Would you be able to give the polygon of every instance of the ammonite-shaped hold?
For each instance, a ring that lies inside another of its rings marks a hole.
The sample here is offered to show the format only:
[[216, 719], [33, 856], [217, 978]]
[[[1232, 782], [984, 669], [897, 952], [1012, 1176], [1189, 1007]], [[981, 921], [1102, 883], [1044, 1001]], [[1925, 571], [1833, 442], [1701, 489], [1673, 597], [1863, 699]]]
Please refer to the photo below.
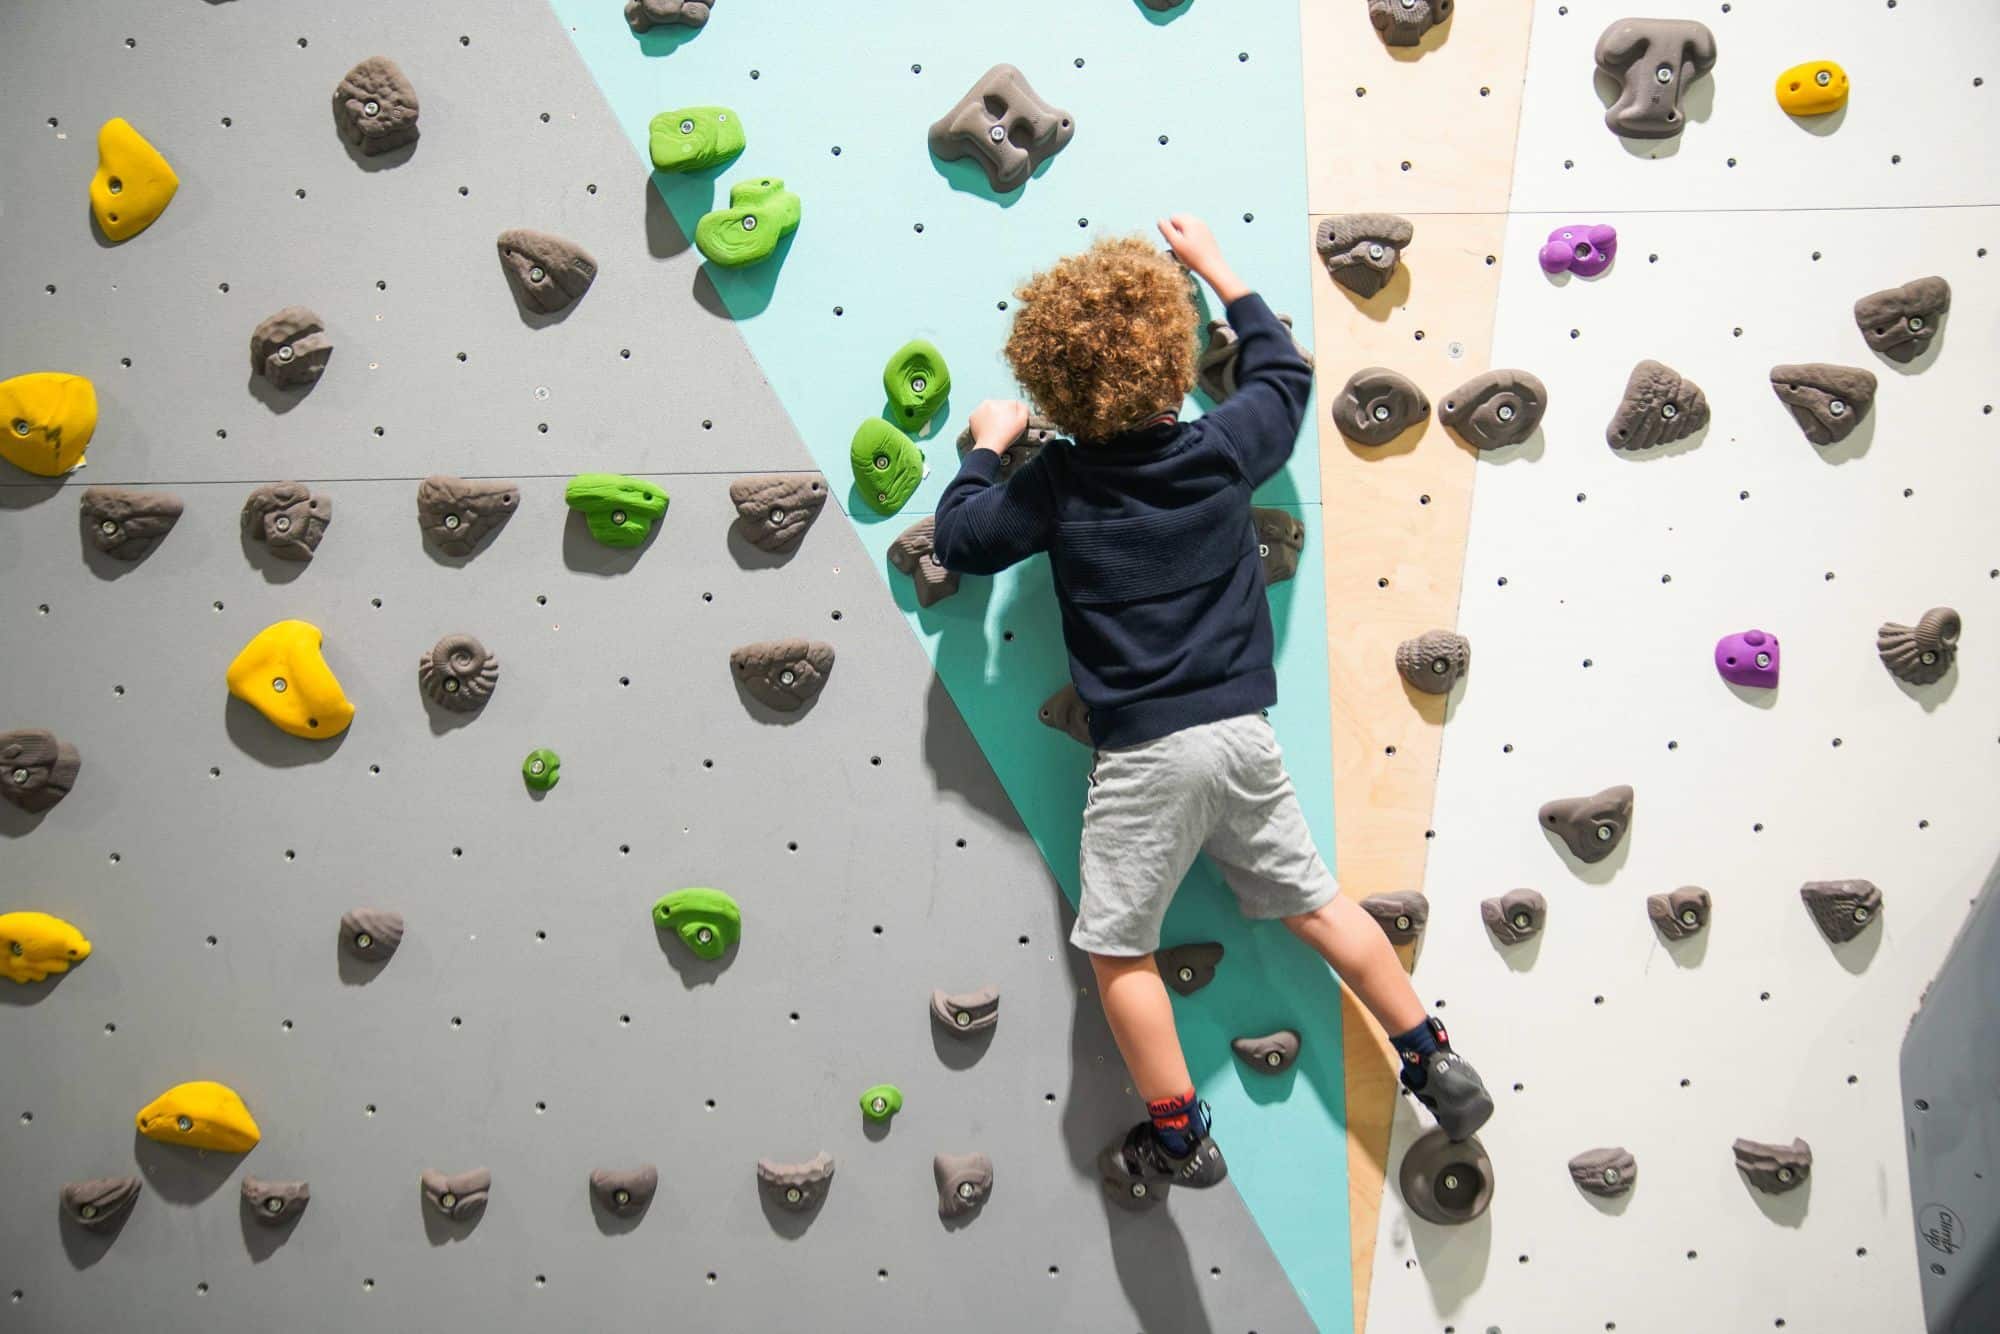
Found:
[[694, 172], [718, 166], [740, 154], [746, 146], [746, 137], [741, 118], [730, 108], [715, 106], [696, 106], [661, 112], [649, 122], [649, 155], [656, 170], [668, 172]]
[[93, 382], [84, 376], [58, 372], [32, 372], [0, 380], [0, 458], [36, 476], [59, 477], [82, 465], [98, 419], [98, 405]]
[[575, 476], [566, 486], [565, 501], [570, 508], [584, 514], [591, 536], [604, 545], [621, 549], [641, 546], [651, 532], [655, 522], [663, 516], [670, 502], [665, 490], [644, 480], [620, 474], [586, 473]]
[[108, 240], [122, 242], [152, 226], [178, 192], [178, 176], [163, 155], [125, 119], [115, 116], [101, 126], [98, 136], [98, 166], [87, 188], [92, 215]]
[[732, 482], [728, 493], [741, 521], [741, 530], [746, 540], [765, 552], [784, 553], [797, 547], [827, 501], [828, 489], [823, 475], [794, 473], [753, 476]]
[[936, 1022], [955, 1035], [963, 1037], [993, 1028], [997, 1023], [997, 1012], [1000, 995], [997, 987], [988, 986], [969, 993], [947, 993], [941, 990], [932, 990], [930, 1012]]
[[1277, 1074], [1289, 1069], [1295, 1063], [1301, 1044], [1299, 1033], [1286, 1029], [1258, 1037], [1242, 1037], [1233, 1040], [1231, 1046], [1236, 1055], [1255, 1071], [1267, 1074]]
[[720, 958], [741, 939], [741, 910], [734, 898], [724, 891], [707, 887], [692, 887], [674, 891], [661, 897], [653, 906], [652, 917], [657, 928], [674, 932], [697, 957], [712, 962]]
[[1569, 1160], [1568, 1168], [1573, 1181], [1585, 1193], [1601, 1197], [1615, 1197], [1628, 1193], [1636, 1183], [1636, 1160], [1624, 1147], [1606, 1147], [1583, 1152]]
[[1490, 1203], [1493, 1189], [1493, 1166], [1476, 1136], [1454, 1144], [1441, 1127], [1423, 1134], [1407, 1150], [1398, 1174], [1400, 1191], [1409, 1210], [1432, 1224], [1450, 1226], [1470, 1222], [1485, 1213]]
[[1386, 444], [1404, 431], [1428, 417], [1431, 403], [1416, 384], [1396, 372], [1379, 366], [1363, 368], [1350, 377], [1331, 410], [1335, 426], [1345, 438], [1359, 445], [1376, 446]]
[[919, 606], [926, 608], [957, 592], [960, 580], [958, 574], [944, 568], [935, 558], [935, 516], [927, 516], [898, 536], [888, 549], [888, 559], [893, 567], [913, 579]]
[[1475, 377], [1458, 387], [1439, 404], [1439, 420], [1461, 439], [1479, 450], [1490, 450], [1522, 443], [1537, 429], [1545, 413], [1548, 401], [1547, 389], [1536, 376], [1518, 369], [1495, 369]]
[[469, 556], [487, 535], [498, 530], [519, 509], [520, 493], [516, 483], [500, 481], [472, 481], [444, 475], [433, 475], [419, 483], [417, 505], [422, 532], [443, 552], [454, 556]]
[[1019, 69], [1009, 64], [998, 64], [982, 75], [952, 109], [931, 125], [928, 135], [930, 150], [940, 160], [971, 158], [985, 171], [993, 191], [1004, 193], [1019, 189], [1043, 162], [1062, 150], [1072, 138], [1075, 123], [1069, 113], [1046, 103], [1034, 90]]
[[45, 729], [16, 729], [0, 733], [0, 797], [30, 814], [44, 813], [60, 802], [72, 790], [80, 769], [80, 755], [76, 748]]
[[1534, 889], [1518, 888], [1497, 897], [1482, 900], [1480, 906], [1482, 919], [1495, 940], [1504, 945], [1517, 944], [1538, 935], [1544, 927], [1547, 916], [1546, 898]]
[[243, 532], [248, 539], [265, 545], [274, 557], [297, 562], [310, 562], [331, 520], [332, 499], [298, 482], [279, 482], [256, 488], [246, 500], [242, 512]]
[[259, 1144], [262, 1134], [241, 1096], [231, 1087], [214, 1081], [190, 1081], [172, 1087], [139, 1111], [134, 1120], [139, 1133], [155, 1141], [193, 1148], [245, 1154]]
[[1930, 276], [1865, 296], [1854, 304], [1855, 321], [1870, 349], [1898, 364], [1911, 362], [1930, 346], [1950, 305], [1951, 291], [1943, 277]]
[[694, 240], [697, 248], [707, 260], [721, 268], [738, 268], [759, 262], [773, 256], [785, 237], [796, 230], [802, 218], [802, 201], [797, 194], [786, 189], [782, 178], [768, 177], [736, 182], [731, 187], [728, 208], [711, 211], [697, 221]]
[[1448, 694], [1469, 670], [1470, 650], [1469, 638], [1448, 630], [1436, 629], [1402, 642], [1396, 650], [1395, 661], [1398, 673], [1412, 688], [1424, 693], [1439, 695]]
[[261, 321], [252, 332], [250, 343], [251, 369], [274, 387], [295, 388], [308, 386], [320, 379], [334, 347], [318, 315], [304, 306], [288, 306]]
[[1385, 45], [1392, 47], [1409, 47], [1417, 45], [1431, 29], [1447, 21], [1453, 11], [1453, 0], [1366, 0], [1369, 18]]
[[137, 561], [143, 557], [175, 526], [183, 511], [183, 501], [171, 493], [91, 486], [82, 492], [80, 510], [84, 530], [95, 549], [120, 561]]
[[1224, 953], [1224, 945], [1214, 942], [1199, 942], [1165, 948], [1156, 952], [1155, 959], [1157, 968], [1165, 984], [1181, 995], [1191, 995], [1211, 983]]
[[1094, 748], [1095, 744], [1089, 732], [1089, 713], [1074, 684], [1069, 682], [1044, 700], [1038, 711], [1038, 717], [1044, 725], [1063, 733], [1087, 747]]
[[52, 975], [60, 975], [90, 956], [92, 945], [77, 927], [62, 918], [35, 911], [0, 912], [0, 976], [18, 984], [42, 982]]
[[561, 311], [580, 299], [588, 290], [599, 272], [595, 259], [574, 243], [553, 234], [527, 229], [511, 229], [498, 235], [497, 250], [520, 303], [534, 312], [547, 314]]
[[1710, 414], [1706, 397], [1697, 385], [1662, 363], [1649, 359], [1638, 362], [1631, 373], [1623, 396], [1606, 430], [1607, 443], [1616, 451], [1642, 451], [1686, 438], [1707, 424]]
[[1757, 1142], [1739, 1138], [1731, 1145], [1736, 1165], [1752, 1187], [1766, 1194], [1784, 1194], [1805, 1183], [1810, 1174], [1812, 1156], [1809, 1144], [1796, 1137], [1790, 1145]]
[[476, 1216], [486, 1206], [491, 1186], [491, 1174], [488, 1169], [478, 1168], [450, 1176], [429, 1168], [421, 1173], [420, 1184], [425, 1200], [441, 1214], [454, 1221], [466, 1221]]
[[96, 1179], [67, 1183], [60, 1189], [60, 1203], [65, 1216], [82, 1228], [93, 1231], [110, 1229], [132, 1205], [142, 1190], [140, 1179], [128, 1176]]
[[[1000, 477], [1004, 481], [1032, 460], [1049, 443], [1063, 437], [1052, 421], [1038, 415], [1030, 415], [1027, 425], [1016, 439], [1008, 444], [1000, 455]], [[957, 451], [961, 459], [973, 448], [974, 440], [970, 426], [961, 431], [956, 441]]]
[[1393, 214], [1362, 213], [1339, 215], [1322, 220], [1315, 233], [1315, 247], [1333, 280], [1362, 298], [1374, 297], [1391, 279], [1402, 252], [1413, 239], [1412, 223]]
[[1754, 629], [1725, 636], [1716, 645], [1714, 659], [1719, 674], [1731, 683], [1748, 687], [1774, 689], [1779, 684], [1780, 662], [1780, 646], [1776, 635]]
[[1284, 509], [1253, 506], [1251, 512], [1258, 543], [1259, 554], [1267, 586], [1286, 581], [1294, 577], [1297, 571], [1305, 538], [1305, 527], [1298, 517]]
[[1547, 274], [1572, 273], [1581, 278], [1596, 277], [1608, 268], [1616, 255], [1617, 235], [1615, 228], [1607, 224], [1577, 224], [1552, 230], [1538, 254], [1539, 265]]
[[1599, 71], [1620, 85], [1620, 94], [1605, 114], [1606, 125], [1617, 135], [1637, 139], [1664, 139], [1678, 136], [1684, 127], [1683, 97], [1687, 83], [1711, 70], [1718, 56], [1714, 36], [1704, 24], [1689, 20], [1627, 18], [1610, 24], [1596, 45], [1595, 60]]
[[1821, 363], [1773, 366], [1769, 378], [1774, 390], [1811, 443], [1824, 446], [1840, 442], [1852, 433], [1869, 411], [1878, 384], [1875, 375], [1864, 369]]
[[1669, 941], [1692, 937], [1706, 928], [1710, 920], [1711, 900], [1708, 890], [1694, 886], [1685, 886], [1669, 892], [1649, 895], [1646, 901], [1647, 914], [1661, 936]]
[[1415, 944], [1421, 940], [1428, 919], [1429, 905], [1427, 897], [1419, 891], [1402, 891], [1372, 895], [1362, 899], [1359, 904], [1381, 927], [1393, 945]]
[[1540, 807], [1539, 819], [1544, 828], [1556, 834], [1578, 860], [1588, 863], [1600, 862], [1618, 847], [1627, 833], [1633, 813], [1634, 791], [1629, 785], [1617, 785], [1588, 796], [1553, 800]]
[[917, 444], [890, 422], [877, 417], [862, 421], [850, 443], [850, 466], [857, 494], [872, 509], [881, 514], [891, 514], [900, 510], [924, 479], [924, 456]]
[[708, 20], [713, 0], [628, 0], [623, 9], [625, 18], [634, 33], [643, 33], [657, 26], [703, 27]]
[[497, 657], [491, 653], [474, 636], [463, 634], [446, 634], [419, 660], [419, 684], [430, 698], [444, 708], [458, 712], [473, 712], [484, 706], [496, 687], [500, 669]]
[[345, 137], [365, 155], [377, 155], [416, 141], [419, 136], [419, 102], [413, 86], [393, 59], [379, 56], [365, 59], [345, 74], [334, 92], [334, 103]]
[[1914, 627], [1888, 621], [1877, 629], [1877, 653], [1889, 671], [1900, 679], [1916, 685], [1931, 684], [1942, 678], [1954, 663], [1961, 631], [1961, 617], [1951, 607], [1938, 607], [1928, 610]]
[[659, 1176], [656, 1165], [646, 1164], [632, 1169], [597, 1169], [590, 1172], [589, 1183], [591, 1192], [607, 1211], [621, 1217], [636, 1216], [644, 1211], [657, 1191]]
[[[1202, 392], [1214, 403], [1218, 404], [1233, 396], [1238, 387], [1238, 364], [1240, 357], [1240, 337], [1225, 320], [1210, 321], [1208, 328], [1209, 342], [1197, 360], [1197, 383]], [[1294, 338], [1294, 350], [1309, 369], [1314, 365], [1313, 354]], [[1291, 316], [1282, 314], [1277, 317], [1289, 332], [1292, 327]]]
[[1802, 63], [1783, 71], [1776, 80], [1775, 95], [1782, 110], [1793, 116], [1806, 117], [1828, 114], [1845, 105], [1849, 92], [1849, 79], [1843, 68], [1836, 61], [1822, 60]]
[[933, 1162], [940, 1218], [955, 1218], [976, 1212], [990, 1197], [994, 1174], [992, 1161], [987, 1154], [975, 1152], [959, 1155], [938, 1153]]
[[246, 1174], [242, 1183], [241, 1196], [244, 1204], [258, 1223], [268, 1227], [280, 1227], [294, 1222], [305, 1212], [310, 1200], [310, 1187], [307, 1181], [267, 1181]]
[[817, 699], [828, 679], [835, 660], [835, 649], [828, 643], [798, 639], [763, 641], [740, 647], [731, 653], [730, 662], [734, 678], [759, 702], [779, 712], [797, 712]]
[[951, 374], [942, 353], [929, 340], [913, 339], [892, 354], [883, 371], [884, 390], [897, 420], [905, 431], [920, 431], [942, 406], [950, 394]]
[[807, 1212], [817, 1207], [823, 1200], [835, 1172], [835, 1159], [823, 1151], [804, 1163], [784, 1164], [767, 1159], [758, 1161], [756, 1169], [759, 1185], [774, 1205], [791, 1212]]
[[341, 945], [355, 958], [372, 963], [385, 962], [395, 954], [404, 936], [405, 926], [402, 914], [391, 911], [371, 909], [356, 909], [343, 914], [340, 924]]
[[1831, 881], [1808, 882], [1800, 888], [1801, 898], [1812, 919], [1829, 942], [1839, 944], [1853, 940], [1881, 915], [1882, 893], [1873, 883], [1862, 878]]

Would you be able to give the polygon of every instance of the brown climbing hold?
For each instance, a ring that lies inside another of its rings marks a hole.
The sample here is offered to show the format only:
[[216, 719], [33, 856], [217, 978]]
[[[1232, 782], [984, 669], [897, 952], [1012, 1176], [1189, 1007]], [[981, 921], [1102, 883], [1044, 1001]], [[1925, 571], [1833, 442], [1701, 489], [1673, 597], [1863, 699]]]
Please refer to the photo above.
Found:
[[288, 306], [261, 321], [252, 332], [250, 343], [251, 370], [273, 386], [286, 389], [308, 387], [321, 377], [333, 349], [319, 316], [304, 306]]
[[530, 229], [514, 229], [501, 233], [496, 242], [499, 254], [520, 303], [534, 313], [550, 314], [562, 311], [586, 294], [598, 273], [597, 263], [587, 251], [562, 237]]
[[1301, 1043], [1300, 1035], [1292, 1030], [1286, 1029], [1257, 1037], [1241, 1037], [1233, 1040], [1231, 1045], [1233, 1052], [1250, 1067], [1260, 1073], [1276, 1075], [1290, 1069], [1297, 1059]]
[[[1212, 403], [1220, 404], [1233, 396], [1238, 387], [1237, 368], [1240, 355], [1240, 338], [1226, 320], [1211, 320], [1208, 326], [1209, 341], [1197, 360], [1197, 385]], [[1312, 353], [1294, 338], [1294, 350], [1309, 369], [1314, 365]], [[1292, 318], [1282, 314], [1277, 317], [1289, 332], [1292, 328]]]
[[1881, 915], [1882, 893], [1873, 883], [1864, 879], [1843, 880], [1808, 882], [1800, 888], [1801, 899], [1816, 925], [1830, 943], [1841, 944], [1855, 939]]
[[933, 989], [929, 1010], [934, 1020], [956, 1036], [963, 1037], [993, 1028], [996, 1024], [1000, 994], [997, 987], [988, 986], [972, 992], [953, 994]]
[[1063, 686], [1046, 699], [1038, 709], [1038, 717], [1044, 725], [1063, 733], [1085, 746], [1094, 749], [1095, 744], [1090, 734], [1088, 724], [1089, 714], [1074, 683]]
[[947, 1218], [960, 1217], [977, 1211], [990, 1197], [994, 1175], [992, 1162], [988, 1154], [975, 1152], [961, 1155], [937, 1154], [933, 1162], [940, 1217]]
[[1452, 14], [1454, 0], [1367, 0], [1368, 18], [1387, 47], [1415, 47], [1431, 29], [1445, 23]]
[[746, 540], [761, 550], [772, 553], [786, 553], [796, 548], [822, 509], [828, 495], [827, 483], [821, 473], [756, 475], [732, 482], [728, 492], [741, 522], [741, 530]]
[[1568, 1169], [1574, 1183], [1587, 1194], [1607, 1198], [1620, 1196], [1629, 1192], [1636, 1183], [1636, 1160], [1624, 1147], [1608, 1147], [1582, 1152], [1569, 1160]]
[[1705, 929], [1710, 920], [1711, 900], [1708, 891], [1696, 886], [1685, 886], [1669, 892], [1649, 895], [1646, 901], [1647, 914], [1660, 934], [1666, 940], [1680, 940], [1696, 935]]
[[43, 729], [19, 729], [0, 732], [0, 797], [28, 813], [39, 814], [53, 808], [71, 791], [80, 770], [80, 756], [74, 745], [58, 739], [54, 733]]
[[1645, 359], [1637, 363], [1629, 377], [1625, 392], [1606, 430], [1607, 443], [1615, 450], [1633, 452], [1642, 451], [1684, 439], [1707, 425], [1710, 417], [1709, 405], [1701, 388], [1658, 360]]
[[[1021, 433], [1002, 450], [1000, 458], [1000, 476], [1003, 481], [1024, 467], [1050, 443], [1062, 439], [1060, 431], [1048, 418], [1031, 414]], [[968, 425], [958, 436], [956, 442], [957, 451], [961, 459], [972, 449], [974, 442], [972, 431]]]
[[1224, 953], [1223, 944], [1212, 942], [1200, 942], [1164, 948], [1155, 953], [1156, 966], [1167, 986], [1184, 996], [1194, 994], [1212, 981]]
[[1854, 304], [1855, 322], [1871, 350], [1901, 365], [1912, 361], [1930, 346], [1950, 305], [1950, 286], [1942, 277], [1930, 276], [1865, 296]]
[[1545, 897], [1537, 891], [1527, 888], [1516, 888], [1498, 897], [1482, 900], [1480, 906], [1481, 916], [1491, 934], [1502, 945], [1516, 944], [1538, 935], [1546, 924], [1547, 906]]
[[515, 483], [499, 481], [474, 481], [443, 475], [433, 475], [420, 482], [417, 494], [417, 509], [424, 533], [445, 555], [469, 556], [487, 535], [500, 529], [519, 507], [520, 493]]
[[592, 1193], [609, 1212], [621, 1217], [636, 1216], [644, 1211], [657, 1191], [658, 1171], [654, 1164], [645, 1164], [637, 1168], [622, 1170], [596, 1169], [590, 1174], [589, 1183]]
[[1713, 68], [1718, 53], [1714, 36], [1706, 26], [1692, 20], [1629, 18], [1614, 22], [1602, 33], [1594, 51], [1598, 71], [1620, 86], [1620, 94], [1606, 111], [1605, 124], [1616, 134], [1627, 138], [1653, 140], [1677, 137], [1684, 127], [1683, 99], [1687, 85]]
[[1877, 378], [1865, 369], [1822, 363], [1774, 365], [1769, 376], [1773, 389], [1811, 443], [1822, 446], [1838, 443], [1850, 435], [1867, 415], [1876, 392]]
[[635, 33], [643, 33], [656, 26], [681, 26], [698, 28], [704, 26], [710, 16], [711, 0], [627, 0], [623, 13], [628, 24]]
[[835, 650], [831, 644], [801, 639], [762, 641], [740, 647], [730, 654], [733, 677], [758, 702], [778, 712], [798, 712], [813, 702], [823, 690], [835, 661]]
[[1258, 543], [1259, 553], [1267, 586], [1291, 580], [1297, 572], [1305, 538], [1305, 529], [1301, 520], [1289, 511], [1277, 508], [1252, 506], [1252, 517]]
[[340, 924], [340, 941], [350, 954], [362, 961], [372, 963], [386, 962], [396, 953], [404, 936], [405, 928], [403, 915], [392, 911], [369, 909], [356, 909], [343, 914]]
[[1877, 629], [1878, 656], [1891, 673], [1906, 682], [1916, 685], [1932, 684], [1946, 675], [1954, 664], [1961, 631], [1961, 617], [1952, 607], [1938, 607], [1928, 610], [1914, 627], [1887, 621]]
[[274, 557], [297, 562], [310, 562], [331, 520], [331, 497], [313, 492], [306, 485], [296, 482], [279, 482], [256, 488], [246, 500], [242, 512], [243, 531], [247, 539], [265, 545]]
[[63, 1213], [80, 1227], [92, 1231], [109, 1230], [132, 1205], [141, 1192], [141, 1181], [136, 1177], [124, 1177], [93, 1179], [67, 1183], [60, 1189], [59, 1198]]
[[890, 546], [887, 557], [893, 567], [913, 579], [919, 608], [927, 608], [957, 592], [960, 577], [937, 562], [934, 552], [935, 516], [928, 516], [903, 532]]
[[310, 1184], [305, 1181], [267, 1181], [246, 1174], [241, 1187], [242, 1201], [257, 1222], [268, 1227], [279, 1227], [295, 1222], [308, 1206], [310, 1199]]
[[1439, 404], [1439, 420], [1465, 442], [1484, 452], [1522, 443], [1534, 433], [1546, 412], [1548, 397], [1545, 385], [1535, 376], [1521, 369], [1501, 368], [1478, 375], [1458, 387]]
[[1429, 905], [1427, 897], [1419, 891], [1400, 891], [1367, 896], [1360, 901], [1360, 907], [1375, 920], [1393, 945], [1407, 945], [1420, 943], [1428, 919]]
[[1406, 1205], [1416, 1216], [1435, 1224], [1450, 1226], [1470, 1222], [1487, 1211], [1494, 1189], [1492, 1164], [1476, 1135], [1460, 1142], [1452, 1142], [1441, 1127], [1421, 1135], [1407, 1150], [1398, 1173], [1399, 1187]]
[[174, 527], [184, 510], [180, 497], [164, 492], [152, 492], [110, 487], [90, 487], [82, 492], [80, 510], [85, 532], [96, 549], [112, 558], [128, 562], [140, 560]]
[[1414, 382], [1392, 370], [1377, 366], [1360, 369], [1349, 378], [1331, 410], [1334, 425], [1346, 439], [1363, 446], [1380, 446], [1388, 443], [1403, 432], [1427, 418], [1431, 402]]
[[1620, 845], [1629, 827], [1633, 811], [1634, 791], [1629, 785], [1617, 785], [1588, 796], [1553, 800], [1540, 807], [1539, 818], [1543, 827], [1557, 835], [1577, 859], [1586, 863], [1596, 863], [1606, 858]]
[[1448, 630], [1436, 629], [1400, 643], [1396, 651], [1395, 662], [1398, 673], [1412, 688], [1426, 694], [1447, 695], [1469, 670], [1470, 648], [1469, 638]]
[[413, 86], [393, 59], [377, 56], [363, 60], [348, 71], [334, 91], [334, 103], [345, 138], [367, 156], [378, 155], [416, 141], [419, 136], [419, 102]]
[[1812, 1153], [1806, 1141], [1796, 1137], [1790, 1145], [1758, 1142], [1740, 1138], [1733, 1141], [1732, 1149], [1736, 1165], [1753, 1188], [1768, 1194], [1786, 1193], [1804, 1184], [1810, 1175]]
[[1315, 247], [1333, 280], [1364, 299], [1374, 297], [1392, 278], [1401, 254], [1413, 238], [1413, 224], [1397, 215], [1381, 213], [1335, 215], [1320, 222], [1315, 234]]
[[784, 1164], [767, 1159], [759, 1161], [756, 1166], [757, 1178], [766, 1195], [777, 1207], [793, 1212], [807, 1212], [821, 1203], [834, 1175], [835, 1159], [823, 1151], [804, 1163]]
[[428, 1168], [420, 1174], [420, 1185], [426, 1201], [452, 1221], [465, 1221], [476, 1216], [486, 1206], [491, 1186], [491, 1172], [482, 1168], [450, 1176]]
[[1064, 149], [1074, 133], [1074, 121], [1070, 114], [1043, 101], [1017, 67], [1003, 63], [990, 68], [946, 114], [930, 126], [928, 137], [931, 152], [942, 161], [971, 157], [984, 171], [994, 192], [1007, 193], [1021, 188], [1042, 163]]

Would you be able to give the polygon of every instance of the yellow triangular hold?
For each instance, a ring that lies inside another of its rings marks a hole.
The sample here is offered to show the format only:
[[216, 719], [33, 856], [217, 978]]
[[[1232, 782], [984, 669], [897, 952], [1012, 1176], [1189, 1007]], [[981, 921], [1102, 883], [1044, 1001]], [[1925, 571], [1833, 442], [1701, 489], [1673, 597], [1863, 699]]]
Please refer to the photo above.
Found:
[[286, 620], [269, 625], [246, 645], [227, 669], [228, 692], [254, 707], [279, 729], [303, 739], [324, 740], [340, 735], [349, 726], [355, 711], [321, 654], [320, 628], [300, 620]]
[[114, 118], [103, 124], [98, 137], [99, 166], [89, 185], [91, 209], [99, 227], [111, 241], [123, 241], [145, 230], [161, 216], [178, 189], [179, 178], [165, 158], [123, 118]]
[[139, 1132], [159, 1142], [236, 1153], [246, 1153], [260, 1142], [261, 1132], [241, 1097], [229, 1086], [209, 1081], [194, 1081], [175, 1085], [138, 1112], [135, 1121]]
[[42, 981], [52, 975], [60, 974], [90, 956], [92, 945], [74, 925], [58, 917], [34, 911], [0, 913], [0, 976], [21, 984]]
[[97, 424], [98, 410], [93, 382], [83, 376], [57, 372], [35, 372], [0, 381], [0, 457], [24, 471], [41, 476], [60, 476], [81, 465]]

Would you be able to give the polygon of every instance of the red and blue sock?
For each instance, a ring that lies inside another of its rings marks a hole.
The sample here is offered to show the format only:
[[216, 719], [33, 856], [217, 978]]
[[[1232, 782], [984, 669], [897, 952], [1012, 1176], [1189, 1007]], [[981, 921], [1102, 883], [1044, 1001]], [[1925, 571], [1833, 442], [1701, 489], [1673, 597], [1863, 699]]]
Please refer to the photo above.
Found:
[[1212, 1125], [1207, 1107], [1198, 1101], [1195, 1091], [1191, 1088], [1179, 1095], [1152, 1101], [1147, 1104], [1155, 1136], [1168, 1153], [1175, 1157], [1187, 1157], [1207, 1135]]
[[1392, 1035], [1391, 1040], [1402, 1059], [1401, 1082], [1413, 1092], [1423, 1089], [1428, 1079], [1428, 1058], [1443, 1050], [1449, 1050], [1449, 1038], [1443, 1025], [1428, 1015], [1424, 1021], [1404, 1033]]

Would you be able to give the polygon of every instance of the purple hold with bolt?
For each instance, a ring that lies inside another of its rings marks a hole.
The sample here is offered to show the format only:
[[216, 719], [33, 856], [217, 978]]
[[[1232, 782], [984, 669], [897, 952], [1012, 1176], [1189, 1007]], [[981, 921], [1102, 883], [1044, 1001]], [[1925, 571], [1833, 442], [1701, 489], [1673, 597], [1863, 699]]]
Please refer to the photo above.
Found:
[[1725, 636], [1718, 641], [1715, 650], [1715, 664], [1720, 675], [1729, 683], [1753, 688], [1776, 689], [1779, 679], [1779, 644], [1776, 635], [1754, 629]]
[[1564, 227], [1553, 230], [1539, 253], [1540, 266], [1550, 275], [1569, 272], [1583, 278], [1592, 278], [1602, 273], [1614, 260], [1617, 244], [1617, 232], [1611, 225], [1595, 224]]

